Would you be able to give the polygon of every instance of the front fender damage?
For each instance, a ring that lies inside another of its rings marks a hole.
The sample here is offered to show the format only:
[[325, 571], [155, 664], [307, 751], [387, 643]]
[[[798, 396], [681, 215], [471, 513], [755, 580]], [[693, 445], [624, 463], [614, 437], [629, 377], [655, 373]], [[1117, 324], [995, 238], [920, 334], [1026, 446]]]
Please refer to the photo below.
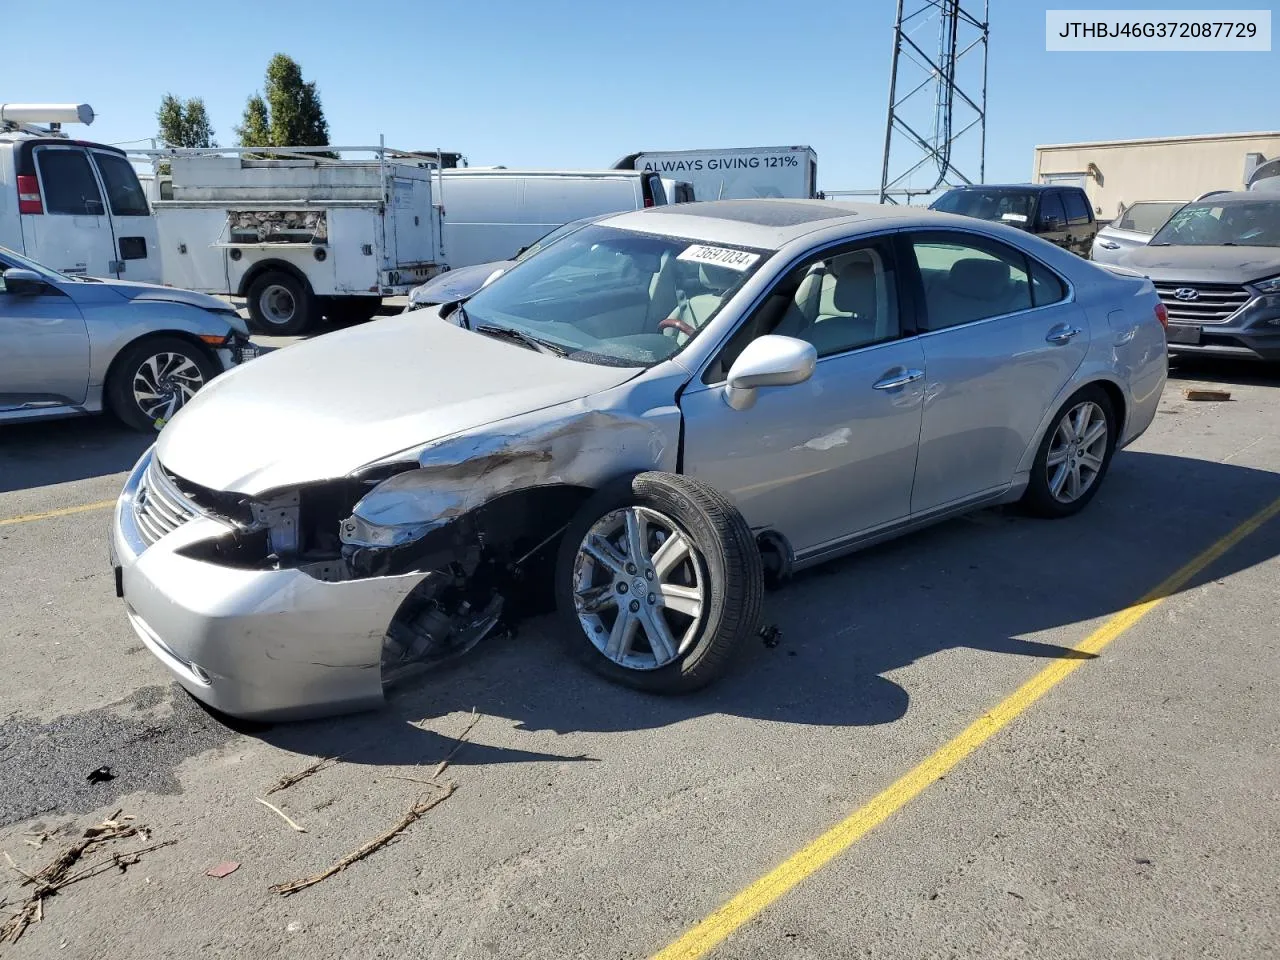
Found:
[[274, 509], [244, 509], [235, 534], [193, 546], [191, 556], [227, 565], [296, 570], [307, 575], [320, 593], [373, 581], [395, 584], [400, 603], [388, 623], [385, 602], [370, 610], [369, 630], [351, 634], [351, 658], [380, 666], [383, 689], [466, 653], [487, 637], [511, 631], [518, 619], [549, 606], [555, 551], [560, 536], [581, 503], [599, 484], [629, 472], [674, 468], [675, 451], [666, 438], [661, 417], [650, 419], [588, 409], [585, 401], [567, 406], [555, 419], [530, 415], [429, 445], [379, 463], [353, 476], [263, 498]]

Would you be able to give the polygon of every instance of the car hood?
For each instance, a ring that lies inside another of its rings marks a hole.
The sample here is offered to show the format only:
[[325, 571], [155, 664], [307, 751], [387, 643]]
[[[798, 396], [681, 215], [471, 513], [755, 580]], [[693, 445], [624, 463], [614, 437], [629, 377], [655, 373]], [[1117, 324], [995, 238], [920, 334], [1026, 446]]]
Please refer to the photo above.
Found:
[[1164, 247], [1147, 245], [1130, 251], [1120, 262], [1124, 265], [1140, 271], [1155, 281], [1177, 281], [1209, 283], [1247, 283], [1280, 273], [1280, 248], [1238, 246], [1170, 246]]
[[135, 301], [154, 301], [180, 303], [208, 310], [228, 311], [233, 309], [229, 303], [214, 296], [164, 285], [105, 279], [95, 281], [93, 287], [109, 289], [128, 300]]
[[251, 495], [278, 488], [344, 476], [371, 462], [464, 431], [597, 393], [632, 379], [640, 370], [595, 365], [542, 354], [443, 322], [425, 322], [422, 311], [382, 319], [271, 352], [219, 376], [192, 398], [160, 432], [155, 450], [160, 461], [174, 474], [205, 487]]
[[410, 304], [432, 305], [451, 302], [469, 297], [479, 289], [489, 275], [495, 271], [509, 269], [517, 261], [509, 260], [477, 264], [446, 271], [412, 290], [409, 297]]

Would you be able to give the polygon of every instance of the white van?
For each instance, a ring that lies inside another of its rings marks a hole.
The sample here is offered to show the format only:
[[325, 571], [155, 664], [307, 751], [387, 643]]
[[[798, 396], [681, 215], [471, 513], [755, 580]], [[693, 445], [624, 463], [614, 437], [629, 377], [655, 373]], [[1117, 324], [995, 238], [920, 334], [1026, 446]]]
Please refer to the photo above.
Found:
[[0, 244], [65, 274], [159, 283], [161, 274], [156, 228], [146, 196], [134, 168], [123, 151], [110, 146], [72, 139], [61, 133], [62, 122], [91, 123], [94, 114], [88, 105], [26, 105], [0, 104]]
[[451, 269], [511, 259], [519, 249], [546, 235], [550, 230], [576, 219], [664, 204], [668, 202], [661, 178], [653, 172], [614, 170], [592, 171], [565, 171], [486, 169], [470, 167], [442, 170], [440, 202], [444, 209], [444, 257]]

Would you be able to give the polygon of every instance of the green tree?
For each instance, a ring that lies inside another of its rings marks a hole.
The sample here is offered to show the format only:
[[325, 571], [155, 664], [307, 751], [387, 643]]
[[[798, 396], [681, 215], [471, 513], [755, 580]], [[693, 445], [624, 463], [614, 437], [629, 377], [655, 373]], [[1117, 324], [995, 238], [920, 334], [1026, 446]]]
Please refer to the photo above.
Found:
[[324, 146], [329, 144], [329, 131], [315, 83], [304, 81], [299, 64], [286, 54], [275, 54], [267, 66], [263, 96], [255, 93], [247, 102], [241, 125], [236, 128], [242, 146]]
[[170, 93], [165, 93], [157, 113], [159, 139], [166, 145], [173, 147], [213, 147], [217, 146], [202, 98], [191, 98], [185, 101]]

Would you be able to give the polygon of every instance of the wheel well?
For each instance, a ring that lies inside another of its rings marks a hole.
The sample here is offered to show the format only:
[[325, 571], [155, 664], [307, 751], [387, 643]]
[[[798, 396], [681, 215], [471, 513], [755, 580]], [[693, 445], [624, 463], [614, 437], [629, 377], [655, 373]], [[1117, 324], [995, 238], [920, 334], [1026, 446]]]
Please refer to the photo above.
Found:
[[273, 259], [259, 262], [253, 265], [242, 277], [237, 291], [237, 296], [244, 297], [254, 282], [265, 273], [275, 271], [286, 273], [292, 276], [305, 286], [306, 290], [311, 290], [310, 282], [304, 273], [295, 265], [286, 261]]
[[115, 354], [108, 366], [101, 385], [103, 393], [103, 406], [107, 405], [107, 389], [118, 369], [121, 358], [129, 351], [139, 344], [162, 337], [172, 337], [185, 341], [203, 353], [208, 360], [216, 363], [216, 357], [210, 347], [193, 334], [179, 330], [152, 331], [135, 338], [122, 346]]
[[1127, 418], [1127, 410], [1125, 398], [1123, 392], [1115, 383], [1108, 380], [1098, 380], [1093, 383], [1106, 393], [1118, 418], [1117, 443], [1123, 434]]

